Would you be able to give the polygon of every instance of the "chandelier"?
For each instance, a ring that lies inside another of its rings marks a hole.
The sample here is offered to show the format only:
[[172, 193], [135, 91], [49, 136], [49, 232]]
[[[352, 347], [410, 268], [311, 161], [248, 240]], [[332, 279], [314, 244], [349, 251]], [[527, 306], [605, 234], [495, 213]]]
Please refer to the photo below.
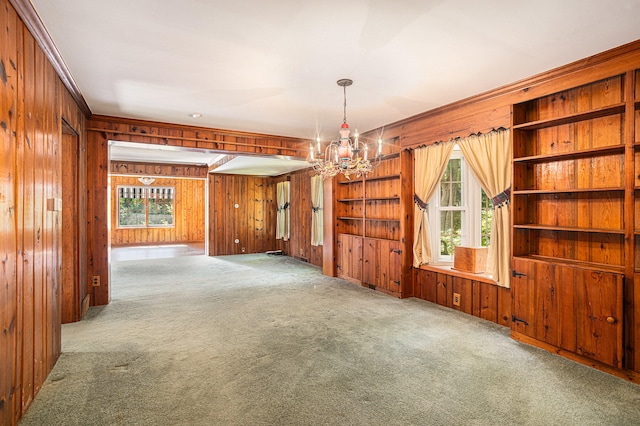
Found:
[[339, 140], [331, 141], [329, 145], [322, 152], [320, 136], [317, 135], [315, 146], [310, 142], [308, 160], [317, 174], [322, 176], [324, 179], [333, 177], [340, 173], [348, 179], [353, 175], [358, 178], [373, 171], [376, 166], [379, 165], [382, 154], [382, 139], [378, 138], [377, 149], [372, 162], [369, 158], [369, 149], [368, 145], [360, 141], [357, 128], [353, 139], [349, 138], [350, 130], [346, 120], [346, 87], [352, 85], [353, 81], [349, 79], [340, 79], [336, 83], [343, 88], [344, 96], [343, 122], [339, 132], [340, 136]]

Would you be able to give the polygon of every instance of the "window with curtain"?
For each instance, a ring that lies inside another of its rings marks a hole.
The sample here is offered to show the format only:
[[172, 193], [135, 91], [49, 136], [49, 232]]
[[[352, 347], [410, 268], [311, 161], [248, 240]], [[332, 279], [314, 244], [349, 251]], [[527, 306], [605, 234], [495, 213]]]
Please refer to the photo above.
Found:
[[121, 186], [117, 187], [118, 201], [118, 227], [123, 228], [169, 227], [174, 226], [174, 203], [175, 187]]
[[290, 182], [286, 181], [280, 182], [276, 185], [277, 198], [276, 233], [276, 239], [282, 239], [286, 242], [290, 237]]
[[488, 246], [490, 241], [491, 219], [493, 211], [491, 201], [482, 189], [474, 175], [466, 163], [460, 149], [456, 146], [453, 151], [437, 188], [436, 193], [429, 203], [433, 208], [429, 210], [429, 221], [435, 225], [436, 229], [431, 235], [431, 243], [438, 251], [434, 261], [439, 262], [453, 262], [454, 246]]

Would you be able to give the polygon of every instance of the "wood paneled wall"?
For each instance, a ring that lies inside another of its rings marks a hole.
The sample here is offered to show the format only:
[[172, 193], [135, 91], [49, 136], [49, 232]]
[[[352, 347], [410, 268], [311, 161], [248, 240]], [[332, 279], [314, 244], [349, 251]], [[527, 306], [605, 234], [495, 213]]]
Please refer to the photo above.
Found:
[[175, 188], [174, 203], [174, 226], [170, 227], [138, 228], [119, 228], [117, 221], [118, 214], [117, 195], [118, 186], [141, 186], [137, 177], [115, 175], [111, 175], [111, 246], [150, 244], [165, 244], [185, 242], [197, 242], [205, 240], [205, 179], [162, 178], [158, 177], [150, 186], [171, 186]]
[[312, 170], [307, 169], [277, 177], [276, 182], [290, 180], [290, 239], [287, 241], [281, 240], [277, 240], [277, 248], [288, 255], [308, 262], [314, 265], [322, 267], [323, 263], [323, 246], [311, 246], [311, 232], [312, 214], [311, 191], [311, 177], [316, 174]]
[[[0, 152], [0, 256], [1, 260], [0, 269], [0, 424], [15, 424], [31, 403], [58, 358], [61, 348], [61, 304], [63, 251], [62, 246], [62, 211], [58, 208], [62, 195], [62, 119], [84, 136], [85, 120], [36, 41], [7, 0], [0, 0]], [[84, 152], [85, 137], [80, 136], [80, 152]], [[76, 183], [85, 188], [86, 181]], [[79, 235], [79, 245], [85, 240]], [[80, 268], [80, 275], [87, 269]]]
[[209, 182], [209, 254], [213, 256], [250, 253], [260, 253], [276, 249], [275, 237], [276, 215], [276, 185], [272, 178], [248, 176], [217, 174], [210, 174]]
[[[106, 203], [108, 189], [108, 175], [110, 168], [108, 150], [108, 141], [113, 140], [164, 145], [242, 153], [305, 156], [308, 148], [308, 142], [300, 139], [227, 130], [205, 128], [103, 116], [93, 116], [88, 124], [87, 137], [88, 148], [89, 180], [93, 184], [89, 190], [88, 208], [89, 214], [89, 276], [99, 276], [102, 285], [92, 288], [92, 305], [107, 305], [110, 299], [109, 280], [108, 248], [110, 244]], [[260, 239], [258, 252], [265, 247], [270, 247], [267, 239]]]

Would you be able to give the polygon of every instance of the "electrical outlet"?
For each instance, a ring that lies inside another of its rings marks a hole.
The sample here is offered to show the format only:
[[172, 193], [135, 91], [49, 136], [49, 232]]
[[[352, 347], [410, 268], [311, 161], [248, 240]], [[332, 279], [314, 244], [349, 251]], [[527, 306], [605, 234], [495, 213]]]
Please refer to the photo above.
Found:
[[100, 286], [100, 276], [93, 276], [92, 279], [92, 286], [95, 287]]
[[460, 294], [458, 293], [453, 293], [453, 305], [456, 306], [460, 306]]

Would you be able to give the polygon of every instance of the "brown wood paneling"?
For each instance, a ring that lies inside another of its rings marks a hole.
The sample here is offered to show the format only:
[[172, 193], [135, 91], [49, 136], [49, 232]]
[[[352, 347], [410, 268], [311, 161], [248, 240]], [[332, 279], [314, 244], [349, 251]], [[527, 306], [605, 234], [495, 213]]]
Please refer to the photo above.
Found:
[[280, 176], [274, 178], [274, 183], [288, 180], [290, 184], [291, 203], [290, 208], [290, 228], [291, 232], [289, 241], [277, 240], [277, 247], [288, 255], [308, 262], [319, 267], [323, 267], [323, 246], [311, 246], [311, 228], [312, 214], [311, 191], [311, 179], [316, 173], [309, 169], [305, 169], [299, 171]]
[[167, 186], [175, 188], [174, 205], [174, 227], [142, 228], [119, 228], [117, 221], [118, 216], [117, 195], [118, 186], [141, 186], [138, 177], [111, 175], [111, 242], [112, 246], [150, 244], [167, 244], [185, 242], [197, 242], [205, 240], [205, 181], [201, 179], [164, 178], [158, 177], [150, 186]]
[[[58, 207], [62, 198], [62, 117], [68, 116], [80, 130], [84, 129], [85, 118], [61, 82], [52, 66], [7, 0], [0, 2], [0, 27], [3, 35], [0, 39], [0, 164], [0, 211], [3, 217], [0, 227], [0, 256], [2, 260], [0, 279], [0, 402], [0, 424], [15, 424], [29, 406], [58, 358], [61, 348], [61, 317], [63, 249], [62, 242], [62, 213]], [[86, 268], [86, 258], [77, 259], [78, 268]], [[87, 187], [78, 179], [73, 183], [77, 187]]]
[[178, 164], [165, 164], [138, 162], [110, 161], [110, 174], [158, 176], [173, 177], [178, 178], [182, 177], [187, 178], [206, 178], [208, 173], [208, 168], [205, 166], [201, 166]]
[[0, 223], [0, 256], [2, 260], [0, 279], [0, 359], [0, 424], [12, 424], [20, 415], [21, 358], [19, 336], [21, 329], [21, 307], [19, 303], [22, 288], [20, 282], [17, 238], [21, 231], [18, 227], [21, 223], [17, 215], [17, 205], [16, 178], [20, 183], [20, 176], [16, 176], [17, 166], [18, 132], [20, 128], [18, 121], [19, 85], [17, 67], [11, 66], [18, 63], [18, 22], [14, 11], [3, 2], [2, 8], [7, 8], [7, 13], [0, 11], [0, 26], [3, 36], [0, 42], [0, 64], [4, 72], [0, 81], [0, 192], [0, 214], [4, 218]]
[[275, 187], [272, 183], [273, 179], [259, 177], [217, 174], [210, 174], [209, 179], [209, 201], [210, 205], [209, 232], [210, 256], [263, 252], [276, 249], [275, 230], [275, 216], [267, 213], [276, 209], [275, 196]]
[[228, 130], [179, 125], [114, 117], [98, 116], [94, 115], [90, 120], [88, 128], [89, 133], [97, 133], [103, 138], [111, 140], [176, 146], [177, 147], [193, 147], [228, 152], [241, 152], [246, 154], [277, 155], [285, 155], [297, 157], [306, 157], [308, 149], [308, 141], [301, 139]]

